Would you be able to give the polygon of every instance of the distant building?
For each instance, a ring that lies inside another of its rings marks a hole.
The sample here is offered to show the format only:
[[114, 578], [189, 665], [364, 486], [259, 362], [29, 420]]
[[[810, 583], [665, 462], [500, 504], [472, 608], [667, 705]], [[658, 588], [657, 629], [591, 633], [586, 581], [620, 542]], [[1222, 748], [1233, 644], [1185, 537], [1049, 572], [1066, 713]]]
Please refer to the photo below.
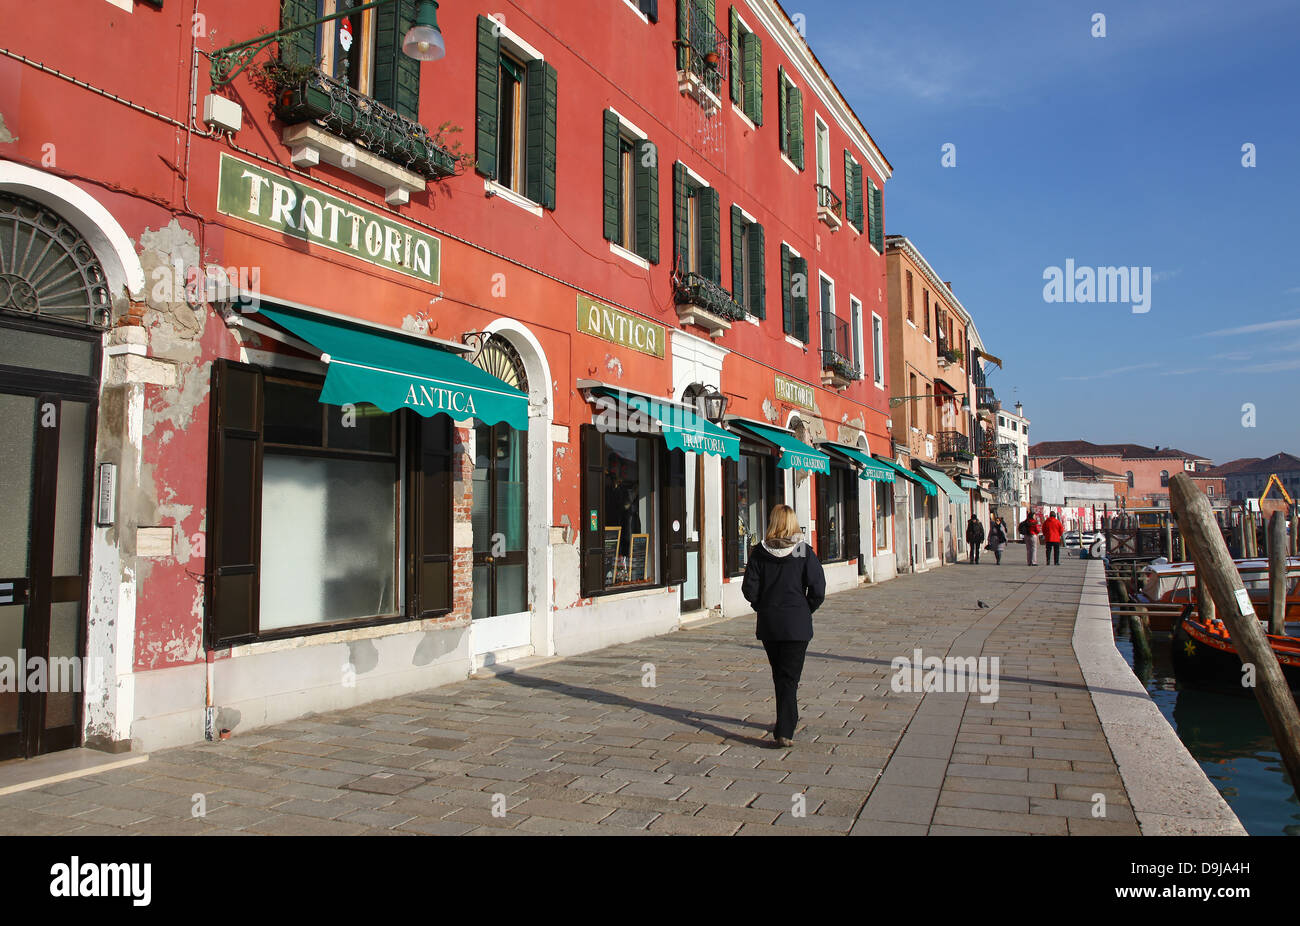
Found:
[[1016, 402], [1013, 410], [1001, 409], [996, 412], [999, 458], [1001, 465], [1001, 477], [999, 481], [999, 505], [1011, 510], [1002, 514], [1013, 528], [1021, 522], [1027, 514], [1031, 499], [1030, 472], [1030, 447], [1028, 439], [1029, 419], [1024, 414], [1023, 404]]
[[1206, 472], [1205, 476], [1219, 478], [1224, 484], [1223, 491], [1232, 502], [1261, 497], [1271, 475], [1276, 475], [1288, 494], [1294, 499], [1300, 492], [1300, 457], [1284, 452], [1279, 452], [1267, 458], [1244, 458], [1225, 463]]
[[1179, 472], [1189, 473], [1207, 495], [1223, 495], [1223, 489], [1217, 478], [1210, 474], [1212, 461], [1208, 458], [1174, 448], [1152, 448], [1133, 443], [1097, 444], [1082, 440], [1040, 442], [1031, 446], [1029, 452], [1030, 469], [1042, 467], [1064, 457], [1070, 457], [1087, 464], [1121, 475], [1124, 479], [1123, 484], [1116, 487], [1116, 500], [1120, 507], [1168, 507], [1168, 478]]
[[1124, 476], [1098, 468], [1073, 457], [1063, 457], [1045, 466], [1030, 471], [1030, 505], [1041, 515], [1045, 516], [1048, 510], [1055, 511], [1069, 529], [1091, 530], [1101, 523], [1105, 512], [1116, 507], [1116, 490], [1126, 484]]

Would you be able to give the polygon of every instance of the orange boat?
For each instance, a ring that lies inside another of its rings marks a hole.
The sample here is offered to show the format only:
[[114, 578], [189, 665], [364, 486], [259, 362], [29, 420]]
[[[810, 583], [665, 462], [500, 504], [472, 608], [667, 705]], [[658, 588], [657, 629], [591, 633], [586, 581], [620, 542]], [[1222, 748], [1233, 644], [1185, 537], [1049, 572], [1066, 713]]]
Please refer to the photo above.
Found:
[[[1164, 563], [1157, 562], [1148, 565], [1142, 570], [1141, 589], [1138, 601], [1178, 604], [1193, 603], [1193, 614], [1199, 619], [1195, 604], [1196, 582], [1194, 564], [1190, 562]], [[1233, 560], [1258, 615], [1267, 615], [1269, 608], [1269, 580], [1267, 560], [1262, 558]], [[1286, 620], [1300, 622], [1300, 557], [1288, 557], [1287, 565]], [[1147, 615], [1151, 629], [1157, 631], [1173, 631], [1178, 620], [1177, 615], [1169, 611], [1161, 612], [1152, 611]]]
[[[1205, 622], [1192, 618], [1185, 609], [1172, 638], [1172, 652], [1175, 670], [1180, 681], [1213, 683], [1247, 691], [1242, 685], [1243, 671], [1242, 661], [1231, 640], [1228, 630], [1221, 620]], [[1293, 689], [1300, 690], [1300, 639], [1289, 637], [1264, 634], [1278, 660], [1288, 685]]]

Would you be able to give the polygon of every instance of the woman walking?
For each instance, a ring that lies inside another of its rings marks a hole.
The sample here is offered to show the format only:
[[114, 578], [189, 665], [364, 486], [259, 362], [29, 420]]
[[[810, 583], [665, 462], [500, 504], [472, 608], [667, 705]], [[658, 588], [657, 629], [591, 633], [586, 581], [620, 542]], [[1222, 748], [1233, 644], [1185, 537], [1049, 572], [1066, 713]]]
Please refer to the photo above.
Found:
[[772, 509], [765, 538], [751, 553], [744, 574], [741, 592], [757, 613], [756, 637], [763, 642], [772, 672], [776, 699], [777, 717], [773, 732], [777, 746], [790, 747], [798, 719], [797, 692], [808, 644], [813, 635], [812, 614], [825, 599], [825, 578], [820, 562], [801, 534], [795, 512], [788, 505], [778, 504]]
[[1007, 540], [1006, 525], [1004, 519], [1000, 516], [996, 516], [989, 526], [987, 548], [994, 552], [996, 565], [1000, 565], [1001, 559]]
[[1019, 529], [1025, 542], [1026, 548], [1027, 565], [1032, 566], [1038, 565], [1037, 561], [1038, 543], [1042, 529], [1035, 513], [1031, 511], [1023, 522], [1019, 525]]

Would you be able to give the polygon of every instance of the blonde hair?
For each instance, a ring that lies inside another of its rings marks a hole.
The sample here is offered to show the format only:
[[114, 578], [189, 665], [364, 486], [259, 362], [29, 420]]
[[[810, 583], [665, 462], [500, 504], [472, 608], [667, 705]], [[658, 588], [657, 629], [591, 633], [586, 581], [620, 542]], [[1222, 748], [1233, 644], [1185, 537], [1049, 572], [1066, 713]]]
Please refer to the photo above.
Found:
[[769, 517], [768, 527], [765, 536], [765, 540], [788, 539], [800, 532], [797, 516], [790, 506], [783, 504], [774, 506]]

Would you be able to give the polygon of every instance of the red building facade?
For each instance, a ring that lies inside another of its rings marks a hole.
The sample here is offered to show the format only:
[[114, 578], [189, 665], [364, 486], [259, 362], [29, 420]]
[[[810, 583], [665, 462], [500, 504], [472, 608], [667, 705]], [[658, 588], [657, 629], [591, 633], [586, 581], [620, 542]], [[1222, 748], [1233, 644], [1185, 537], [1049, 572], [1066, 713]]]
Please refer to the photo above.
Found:
[[6, 426], [31, 438], [4, 491], [26, 498], [28, 551], [2, 568], [20, 580], [23, 631], [0, 646], [81, 658], [95, 681], [81, 697], [13, 697], [0, 714], [0, 759], [76, 744], [153, 748], [439, 684], [486, 664], [533, 655], [564, 655], [674, 629], [695, 616], [747, 613], [737, 578], [774, 502], [793, 504], [836, 589], [893, 575], [890, 479], [869, 457], [890, 452], [882, 189], [892, 169], [781, 8], [770, 0], [699, 4], [518, 2], [493, 8], [446, 1], [437, 12], [446, 57], [420, 63], [400, 52], [420, 5], [400, 0], [287, 34], [226, 83], [218, 48], [344, 10], [329, 0], [231, 0], [219, 12], [110, 0], [76, 5], [81, 29], [62, 28], [74, 5], [49, 3], [35, 19], [2, 0], [8, 29], [0, 65], [0, 227], [11, 255], [0, 321], [11, 349], [0, 360]]

